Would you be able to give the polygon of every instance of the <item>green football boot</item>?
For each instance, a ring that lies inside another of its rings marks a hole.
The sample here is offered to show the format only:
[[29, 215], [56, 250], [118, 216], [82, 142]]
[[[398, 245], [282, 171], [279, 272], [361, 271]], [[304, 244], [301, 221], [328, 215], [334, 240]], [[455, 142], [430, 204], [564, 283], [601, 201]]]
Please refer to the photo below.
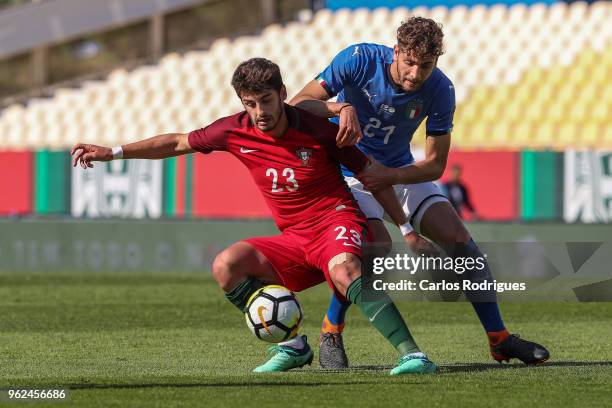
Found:
[[413, 374], [420, 374], [435, 373], [437, 369], [436, 364], [430, 361], [424, 353], [417, 352], [405, 355], [398, 360], [398, 365], [390, 371], [390, 375]]
[[305, 346], [301, 349], [296, 349], [287, 346], [275, 345], [269, 347], [268, 352], [272, 355], [268, 361], [262, 365], [254, 369], [253, 372], [257, 373], [282, 372], [301, 367], [307, 364], [310, 365], [313, 360], [313, 352], [307, 342], [306, 336], [302, 336]]

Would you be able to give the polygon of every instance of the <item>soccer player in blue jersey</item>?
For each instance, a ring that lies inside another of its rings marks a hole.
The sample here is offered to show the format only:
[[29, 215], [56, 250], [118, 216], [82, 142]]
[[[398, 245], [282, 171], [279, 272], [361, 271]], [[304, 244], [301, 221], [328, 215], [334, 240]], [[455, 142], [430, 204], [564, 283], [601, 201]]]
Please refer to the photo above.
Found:
[[[306, 85], [290, 102], [318, 115], [333, 118], [340, 126], [336, 144], [343, 146], [358, 142], [357, 146], [382, 164], [359, 181], [347, 169], [343, 169], [346, 181], [368, 220], [368, 227], [377, 242], [385, 243], [390, 250], [391, 238], [382, 221], [384, 211], [370, 193], [384, 186], [393, 185], [409, 221], [400, 228], [408, 245], [416, 253], [435, 253], [435, 249], [425, 237], [442, 247], [449, 256], [478, 258], [482, 254], [450, 203], [434, 183], [444, 172], [449, 151], [455, 106], [455, 97], [453, 83], [437, 66], [438, 57], [443, 54], [443, 33], [440, 25], [431, 19], [412, 17], [397, 29], [397, 45], [392, 48], [375, 44], [355, 44], [341, 51], [318, 77]], [[487, 334], [492, 357], [498, 361], [517, 358], [527, 364], [541, 363], [549, 358], [549, 352], [542, 346], [509, 333], [504, 324], [493, 291], [485, 301], [466, 294]], [[320, 362], [323, 367], [342, 368], [349, 366], [341, 336], [346, 311], [350, 304], [333, 297], [325, 317], [321, 334]], [[414, 133], [426, 117], [426, 136], [425, 159], [415, 162], [410, 149], [410, 143]], [[492, 279], [488, 264], [484, 271], [470, 270], [458, 277], [478, 282]], [[333, 96], [337, 96], [336, 102], [328, 102]]]

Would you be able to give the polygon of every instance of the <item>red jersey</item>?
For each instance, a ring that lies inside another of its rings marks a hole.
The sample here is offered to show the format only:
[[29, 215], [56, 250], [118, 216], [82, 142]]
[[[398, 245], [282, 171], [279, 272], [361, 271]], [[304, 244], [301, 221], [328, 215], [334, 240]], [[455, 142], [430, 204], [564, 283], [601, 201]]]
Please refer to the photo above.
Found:
[[[311, 114], [301, 109], [284, 105], [290, 126], [283, 136], [275, 138], [260, 131], [252, 122], [246, 111], [217, 120], [207, 127], [190, 132], [188, 139], [193, 150], [206, 154], [216, 150], [229, 152], [235, 156], [247, 167], [271, 211], [278, 228], [282, 231], [289, 227], [308, 228], [330, 217], [346, 213], [363, 217], [346, 184], [340, 170], [340, 163], [357, 175], [368, 163], [367, 157], [356, 147], [337, 148], [336, 143], [337, 126], [326, 119]], [[211, 174], [210, 177], [222, 177], [222, 174]]]

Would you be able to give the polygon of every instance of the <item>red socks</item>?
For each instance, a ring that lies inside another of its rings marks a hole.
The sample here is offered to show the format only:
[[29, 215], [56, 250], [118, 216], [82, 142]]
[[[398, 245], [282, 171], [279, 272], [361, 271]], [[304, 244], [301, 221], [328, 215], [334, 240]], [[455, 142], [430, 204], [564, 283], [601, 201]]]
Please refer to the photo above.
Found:
[[321, 332], [326, 333], [342, 333], [342, 332], [344, 328], [344, 323], [339, 325], [335, 325], [329, 322], [327, 315], [324, 318], [322, 327]]
[[495, 346], [499, 344], [509, 337], [510, 333], [505, 329], [504, 330], [493, 332], [487, 332], [487, 336], [489, 340], [489, 344], [492, 346]]

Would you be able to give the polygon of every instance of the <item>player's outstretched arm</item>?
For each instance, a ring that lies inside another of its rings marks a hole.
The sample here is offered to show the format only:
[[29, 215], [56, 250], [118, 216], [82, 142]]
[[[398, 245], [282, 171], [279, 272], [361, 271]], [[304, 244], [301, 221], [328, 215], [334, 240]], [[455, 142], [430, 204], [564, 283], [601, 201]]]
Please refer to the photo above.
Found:
[[[380, 204], [396, 225], [401, 226], [407, 222], [404, 211], [401, 206], [398, 200], [392, 185], [387, 185], [375, 191], [372, 191], [373, 196]], [[356, 175], [356, 178], [361, 181], [362, 179], [362, 175], [366, 174], [373, 168], [379, 169], [387, 167], [380, 165], [371, 155], [369, 158], [369, 164], [361, 172]]]
[[303, 109], [317, 116], [328, 118], [334, 117], [339, 115], [339, 110], [345, 105], [349, 105], [346, 103], [328, 102], [330, 96], [322, 85], [314, 80], [304, 86], [304, 88], [290, 100], [289, 104]]
[[330, 97], [324, 87], [314, 80], [309, 83], [295, 96], [291, 99], [290, 104], [305, 110], [317, 116], [328, 118], [339, 116], [339, 130], [336, 139], [336, 143], [338, 147], [350, 146], [358, 143], [362, 136], [361, 128], [359, 123], [356, 109], [351, 104], [344, 102], [328, 102]]
[[405, 214], [398, 200], [392, 185], [371, 193], [375, 198], [381, 205], [385, 211], [390, 217], [393, 221], [398, 227], [404, 225], [407, 221]]
[[427, 136], [425, 150], [425, 159], [417, 162], [410, 166], [399, 168], [399, 176], [398, 178], [399, 184], [412, 184], [438, 180], [443, 174], [445, 170], [450, 148], [451, 136], [448, 132], [447, 134], [436, 136]]
[[[354, 146], [342, 148], [338, 148], [334, 146], [331, 152], [338, 162], [344, 165], [355, 174], [357, 179], [361, 180], [361, 175], [366, 173], [373, 167], [379, 165], [372, 156], [368, 157], [360, 150]], [[374, 196], [395, 223], [400, 226], [406, 223], [405, 214], [396, 196], [393, 186], [384, 186], [373, 193]]]
[[428, 136], [426, 140], [426, 148], [425, 159], [417, 162], [412, 165], [400, 168], [389, 168], [381, 165], [376, 162], [360, 175], [360, 180], [368, 190], [375, 191], [389, 185], [402, 184], [413, 184], [438, 180], [443, 174], [446, 166], [450, 145], [450, 134], [446, 134], [439, 136]]
[[188, 141], [188, 134], [173, 133], [156, 136], [136, 142], [113, 148], [109, 147], [78, 143], [70, 150], [73, 157], [73, 166], [79, 164], [84, 168], [90, 168], [94, 167], [92, 162], [97, 161], [103, 162], [121, 158], [126, 159], [161, 159], [190, 153], [194, 152]]

